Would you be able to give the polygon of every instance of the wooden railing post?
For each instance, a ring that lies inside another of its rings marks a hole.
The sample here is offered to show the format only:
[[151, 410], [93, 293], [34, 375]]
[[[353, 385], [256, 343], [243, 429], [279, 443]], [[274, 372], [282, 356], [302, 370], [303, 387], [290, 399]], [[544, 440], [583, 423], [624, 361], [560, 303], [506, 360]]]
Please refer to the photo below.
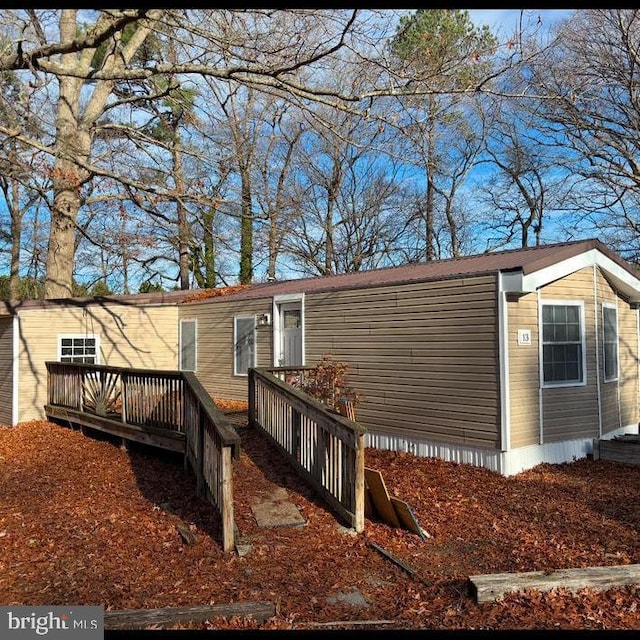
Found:
[[292, 452], [297, 462], [299, 463], [301, 459], [301, 437], [302, 415], [299, 411], [294, 408], [292, 412]]
[[126, 424], [127, 420], [127, 392], [128, 376], [125, 372], [121, 372], [120, 377], [121, 388], [120, 392], [121, 396], [121, 421]]
[[87, 371], [81, 368], [80, 368], [77, 375], [79, 379], [80, 384], [78, 385], [77, 404], [77, 411], [84, 411], [84, 401], [85, 379], [86, 374], [87, 376]]
[[197, 418], [196, 422], [197, 426], [196, 435], [197, 449], [196, 447], [197, 455], [196, 475], [197, 485], [197, 493], [200, 497], [203, 493], [204, 475], [204, 424], [203, 426], [204, 417], [199, 406], [197, 407]]
[[250, 368], [248, 372], [248, 424], [251, 428], [255, 426], [256, 394], [256, 378], [254, 369]]
[[234, 526], [233, 503], [232, 461], [232, 447], [227, 446], [223, 446], [221, 452], [221, 510], [223, 546], [223, 552], [230, 552], [234, 547], [235, 543]]
[[364, 531], [365, 523], [365, 517], [364, 513], [365, 509], [365, 434], [357, 435], [355, 444], [356, 448], [355, 475], [355, 497], [354, 511], [355, 517], [353, 526], [356, 531], [360, 532]]

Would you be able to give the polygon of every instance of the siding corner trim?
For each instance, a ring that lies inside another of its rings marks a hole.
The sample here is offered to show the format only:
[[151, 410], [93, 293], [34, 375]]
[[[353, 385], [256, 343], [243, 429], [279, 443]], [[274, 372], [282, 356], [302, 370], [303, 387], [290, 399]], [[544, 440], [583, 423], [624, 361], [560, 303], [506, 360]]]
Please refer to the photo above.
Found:
[[510, 402], [509, 373], [509, 352], [508, 343], [509, 339], [508, 308], [506, 297], [508, 290], [511, 290], [510, 283], [505, 282], [505, 274], [499, 271], [497, 292], [498, 300], [498, 326], [499, 358], [500, 388], [501, 442], [500, 446], [502, 451], [508, 451], [511, 449], [510, 436]]
[[13, 316], [12, 337], [12, 426], [18, 425], [19, 417], [19, 362], [20, 326], [19, 317], [17, 313]]

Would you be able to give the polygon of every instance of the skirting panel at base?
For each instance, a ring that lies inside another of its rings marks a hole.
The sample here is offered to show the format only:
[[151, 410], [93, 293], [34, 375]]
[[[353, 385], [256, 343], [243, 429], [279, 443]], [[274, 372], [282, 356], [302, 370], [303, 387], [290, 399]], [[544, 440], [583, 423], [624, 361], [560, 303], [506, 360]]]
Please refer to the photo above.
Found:
[[[419, 457], [436, 457], [450, 462], [463, 463], [486, 468], [506, 476], [516, 474], [542, 463], [558, 464], [573, 461], [585, 457], [593, 452], [593, 438], [586, 438], [528, 446], [506, 451], [435, 442], [369, 432], [366, 436], [366, 446], [377, 449], [408, 452]], [[610, 433], [605, 437], [610, 438], [627, 433], [638, 433], [638, 425], [630, 425]]]

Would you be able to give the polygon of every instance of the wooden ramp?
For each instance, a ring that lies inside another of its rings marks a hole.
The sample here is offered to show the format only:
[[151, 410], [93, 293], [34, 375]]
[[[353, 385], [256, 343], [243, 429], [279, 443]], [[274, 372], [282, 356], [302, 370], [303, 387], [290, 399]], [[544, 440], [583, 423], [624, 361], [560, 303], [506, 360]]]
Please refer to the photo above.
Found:
[[640, 585], [640, 564], [614, 566], [603, 566], [520, 573], [501, 573], [469, 576], [470, 585], [478, 603], [484, 603], [496, 601], [500, 597], [510, 592], [521, 591], [526, 589], [542, 591], [549, 591], [555, 588], [564, 588], [573, 592], [585, 588], [597, 590], [603, 590], [630, 585]]
[[148, 426], [141, 426], [129, 424], [117, 419], [68, 408], [46, 405], [45, 412], [48, 419], [62, 420], [77, 425], [94, 429], [129, 440], [180, 453], [185, 453], [185, 438], [184, 434], [175, 430]]

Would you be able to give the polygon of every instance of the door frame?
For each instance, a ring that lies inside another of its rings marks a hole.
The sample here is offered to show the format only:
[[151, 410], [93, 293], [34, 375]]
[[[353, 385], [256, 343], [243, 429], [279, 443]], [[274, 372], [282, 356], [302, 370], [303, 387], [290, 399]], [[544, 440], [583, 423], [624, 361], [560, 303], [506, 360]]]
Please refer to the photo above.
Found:
[[305, 305], [305, 293], [289, 294], [274, 296], [273, 301], [273, 324], [273, 339], [272, 358], [274, 367], [280, 367], [279, 362], [282, 350], [281, 322], [282, 322], [281, 305], [292, 303], [299, 303], [301, 311], [302, 366], [305, 366], [306, 358], [306, 348], [305, 350], [306, 336]]

